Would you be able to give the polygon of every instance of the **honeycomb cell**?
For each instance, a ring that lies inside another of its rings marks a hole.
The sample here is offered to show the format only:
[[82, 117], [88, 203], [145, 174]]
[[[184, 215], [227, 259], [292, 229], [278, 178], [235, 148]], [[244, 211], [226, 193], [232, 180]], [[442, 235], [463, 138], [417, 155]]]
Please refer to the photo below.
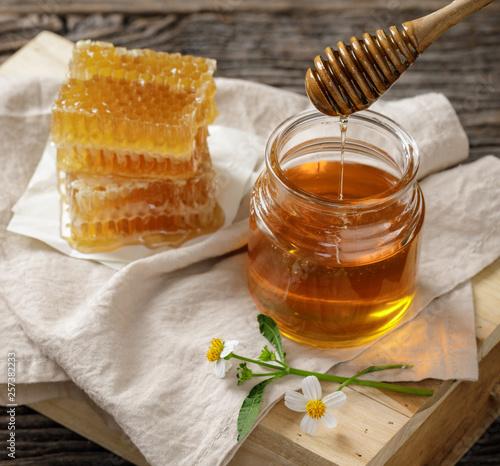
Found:
[[219, 205], [215, 202], [202, 211], [181, 215], [177, 214], [169, 215], [137, 217], [133, 219], [124, 219], [120, 221], [69, 223], [63, 225], [62, 237], [75, 249], [85, 253], [110, 252], [125, 246], [142, 245], [152, 249], [166, 246], [171, 247], [177, 247], [189, 240], [205, 234], [213, 233], [224, 224], [224, 214]]
[[176, 53], [158, 52], [147, 49], [134, 49], [128, 50], [123, 47], [115, 47], [109, 43], [97, 41], [84, 40], [77, 42], [69, 65], [69, 69], [71, 77], [85, 80], [97, 75], [141, 82], [153, 82], [186, 88], [198, 89], [200, 96], [206, 99], [212, 97], [215, 92], [215, 86], [213, 80], [213, 74], [216, 68], [216, 60]]
[[190, 158], [186, 160], [180, 160], [176, 156], [167, 157], [123, 150], [117, 151], [106, 149], [97, 149], [71, 145], [57, 147], [57, 165], [59, 169], [69, 172], [77, 172], [82, 174], [111, 175], [134, 178], [141, 177], [147, 179], [185, 179], [194, 176], [202, 164], [206, 164], [211, 160], [206, 139], [208, 132], [207, 127], [201, 127], [195, 139], [195, 148]]
[[135, 179], [116, 177], [112, 178], [77, 174], [60, 171], [60, 182], [65, 184], [64, 189], [71, 211], [72, 221], [77, 222], [92, 220], [120, 220], [124, 218], [132, 218], [148, 214], [185, 213], [198, 210], [208, 205], [214, 197], [213, 170], [208, 170], [186, 180], [157, 180]]

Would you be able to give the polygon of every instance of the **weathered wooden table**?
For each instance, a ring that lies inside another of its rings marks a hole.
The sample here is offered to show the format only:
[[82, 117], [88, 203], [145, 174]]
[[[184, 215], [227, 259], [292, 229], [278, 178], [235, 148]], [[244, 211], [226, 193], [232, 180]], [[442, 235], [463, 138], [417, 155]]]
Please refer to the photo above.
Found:
[[[315, 56], [338, 41], [421, 16], [443, 5], [446, 1], [318, 0], [301, 1], [217, 0], [204, 2], [195, 0], [171, 1], [152, 0], [142, 3], [130, 0], [88, 1], [43, 0], [2, 0], [0, 10], [0, 74], [41, 73], [60, 74], [65, 65], [63, 57], [68, 44], [56, 36], [44, 34], [31, 41], [41, 30], [48, 30], [72, 40], [87, 38], [105, 40], [129, 47], [143, 47], [212, 57], [218, 60], [218, 76], [243, 78], [303, 93], [304, 74]], [[474, 444], [488, 426], [498, 417], [500, 401], [500, 260], [474, 278], [477, 336], [480, 359], [480, 380], [475, 383], [425, 381], [421, 385], [433, 387], [437, 392], [429, 401], [363, 389], [352, 389], [360, 410], [382, 419], [376, 432], [365, 432], [353, 419], [346, 429], [351, 432], [342, 451], [334, 451], [320, 438], [310, 441], [292, 435], [287, 418], [290, 414], [280, 402], [245, 442], [243, 450], [260, 453], [263, 464], [435, 464], [454, 464], [468, 451], [461, 464], [500, 464], [500, 423], [494, 423], [486, 437]], [[500, 155], [500, 2], [495, 2], [448, 32], [425, 53], [388, 93], [387, 98], [400, 98], [431, 91], [444, 93], [453, 104], [470, 139], [470, 162], [487, 154]], [[141, 465], [142, 458], [121, 435], [111, 432], [84, 403], [66, 400], [37, 403], [34, 408], [120, 455], [116, 456], [27, 408], [18, 412], [18, 450], [26, 458], [18, 464], [76, 465], [95, 464], [129, 464], [122, 457]], [[0, 415], [0, 432], [6, 436], [5, 426]], [[241, 455], [235, 458], [232, 464], [241, 465]]]

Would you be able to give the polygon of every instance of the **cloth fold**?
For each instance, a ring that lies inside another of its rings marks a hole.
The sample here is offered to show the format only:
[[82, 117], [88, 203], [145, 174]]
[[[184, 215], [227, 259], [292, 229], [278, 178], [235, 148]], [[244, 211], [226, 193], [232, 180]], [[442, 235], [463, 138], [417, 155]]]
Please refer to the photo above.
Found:
[[[21, 106], [16, 117], [11, 119], [7, 110], [0, 108], [1, 156], [7, 169], [0, 175], [5, 187], [0, 200], [2, 224], [1, 236], [0, 291], [2, 315], [10, 333], [0, 343], [3, 352], [15, 351], [19, 360], [18, 383], [47, 382], [44, 372], [57, 381], [70, 379], [80, 388], [123, 429], [152, 465], [170, 464], [203, 465], [225, 464], [236, 451], [236, 417], [243, 398], [248, 394], [250, 381], [238, 387], [233, 373], [218, 381], [204, 355], [212, 337], [245, 341], [248, 356], [257, 356], [265, 342], [259, 333], [256, 318], [258, 311], [246, 288], [246, 240], [248, 197], [243, 201], [235, 223], [211, 236], [207, 243], [164, 252], [130, 264], [118, 272], [93, 262], [69, 258], [34, 240], [4, 231], [13, 205], [24, 190], [41, 154], [48, 132], [49, 115], [45, 106], [38, 111]], [[476, 162], [429, 176], [421, 182], [427, 206], [422, 245], [423, 250], [418, 294], [406, 317], [395, 330], [378, 341], [347, 350], [327, 350], [306, 347], [285, 339], [287, 358], [294, 367], [352, 375], [360, 367], [397, 361], [415, 365], [414, 370], [372, 375], [387, 380], [420, 380], [427, 377], [477, 379], [477, 366], [472, 295], [469, 279], [500, 255], [500, 160], [488, 156]], [[461, 163], [467, 156], [467, 139], [448, 101], [443, 96], [432, 94], [377, 106], [378, 112], [390, 107], [391, 117], [406, 123], [406, 127], [422, 147], [421, 176]], [[218, 79], [217, 103], [221, 116], [217, 123], [266, 137], [282, 119], [310, 106], [306, 98], [261, 85], [229, 79]], [[299, 389], [300, 380], [291, 376], [267, 387], [261, 418], [288, 389]], [[39, 84], [19, 79], [16, 84], [49, 93], [50, 83]], [[14, 83], [0, 80], [0, 94], [5, 105], [13, 105], [6, 96]], [[429, 128], [425, 111], [432, 113], [440, 123]]]

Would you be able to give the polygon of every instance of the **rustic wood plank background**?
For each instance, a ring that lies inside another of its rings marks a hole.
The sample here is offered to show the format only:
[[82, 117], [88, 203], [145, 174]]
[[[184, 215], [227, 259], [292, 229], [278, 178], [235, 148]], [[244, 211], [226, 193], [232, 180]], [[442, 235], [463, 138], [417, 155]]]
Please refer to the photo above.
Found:
[[[129, 47], [140, 47], [210, 56], [218, 60], [218, 76], [247, 79], [303, 93], [304, 74], [316, 55], [323, 52], [325, 47], [366, 31], [370, 32], [422, 16], [445, 4], [444, 0], [311, 0], [307, 1], [225, 0], [176, 0], [170, 1], [158, 0], [138, 1], [132, 0], [88, 1], [52, 0], [3, 0], [0, 9], [0, 63], [42, 30], [50, 30], [72, 40], [87, 38], [106, 40]], [[444, 93], [453, 103], [470, 138], [472, 160], [490, 153], [500, 156], [500, 4], [495, 2], [449, 31], [426, 51], [395, 85], [386, 98], [399, 98], [432, 91]]]
[[[105, 2], [94, 0], [0, 0], [0, 64], [42, 30], [49, 30], [72, 40], [89, 38], [108, 41], [129, 47], [147, 47], [156, 50], [173, 51], [216, 58], [218, 62], [217, 76], [247, 79], [304, 94], [303, 85], [305, 71], [326, 46], [357, 36], [422, 16], [447, 3], [442, 0], [278, 0], [143, 0], [109, 0]], [[392, 99], [412, 96], [427, 92], [442, 92], [451, 100], [470, 139], [470, 161], [491, 153], [500, 158], [500, 2], [495, 2], [449, 31], [425, 52], [384, 98]], [[27, 408], [18, 408], [16, 424], [18, 458], [14, 464], [25, 465], [125, 465], [129, 463]], [[461, 461], [461, 465], [500, 465], [500, 423], [498, 419]], [[5, 413], [0, 411], [0, 445], [5, 445], [7, 434]], [[2, 447], [0, 465], [9, 464], [12, 460], [6, 458]]]

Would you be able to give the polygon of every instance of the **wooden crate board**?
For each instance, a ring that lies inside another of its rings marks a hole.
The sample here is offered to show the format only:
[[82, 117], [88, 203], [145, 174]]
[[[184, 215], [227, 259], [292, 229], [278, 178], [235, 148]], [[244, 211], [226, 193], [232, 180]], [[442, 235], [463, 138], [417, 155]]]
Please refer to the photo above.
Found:
[[[299, 428], [300, 415], [285, 408], [282, 400], [273, 408], [242, 445], [230, 464], [234, 466], [243, 466], [258, 463], [269, 465], [366, 465], [401, 464], [411, 458], [411, 464], [455, 464], [500, 413], [500, 259], [473, 278], [477, 340], [480, 365], [480, 380], [476, 382], [461, 382], [428, 380], [410, 385], [435, 389], [435, 394], [431, 398], [418, 397], [355, 386], [347, 388], [350, 401], [337, 415], [342, 428], [332, 431], [322, 430], [314, 437], [303, 435]], [[146, 461], [123, 433], [109, 428], [89, 405], [80, 400], [58, 399], [31, 404], [32, 408], [121, 456], [134, 464], [147, 465]], [[64, 76], [72, 48], [72, 43], [50, 32], [43, 32], [0, 66], [0, 75], [35, 75]], [[333, 391], [335, 383], [321, 382], [325, 391]]]

